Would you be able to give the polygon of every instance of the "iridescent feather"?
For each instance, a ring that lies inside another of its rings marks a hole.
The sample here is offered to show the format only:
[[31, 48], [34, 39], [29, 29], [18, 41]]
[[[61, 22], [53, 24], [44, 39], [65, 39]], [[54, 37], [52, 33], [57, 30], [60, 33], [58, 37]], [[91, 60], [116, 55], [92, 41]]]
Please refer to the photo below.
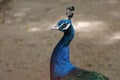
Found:
[[72, 23], [70, 19], [66, 19], [64, 20], [60, 20], [57, 24], [55, 28], [63, 32], [64, 34], [60, 41], [58, 43], [53, 51], [51, 58], [50, 65], [50, 74], [51, 80], [109, 80], [108, 78], [100, 73], [89, 71], [82, 69], [78, 68], [71, 64], [69, 57], [69, 45], [72, 40], [74, 37], [74, 29], [72, 25]]

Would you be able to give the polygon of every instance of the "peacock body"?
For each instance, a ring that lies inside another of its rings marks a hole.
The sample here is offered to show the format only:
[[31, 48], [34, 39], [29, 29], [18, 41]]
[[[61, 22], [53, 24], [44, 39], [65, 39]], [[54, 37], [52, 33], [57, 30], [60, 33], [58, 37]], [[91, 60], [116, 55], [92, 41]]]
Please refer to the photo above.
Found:
[[100, 73], [89, 71], [82, 69], [78, 68], [75, 66], [71, 64], [69, 56], [69, 45], [72, 40], [74, 37], [74, 29], [72, 23], [70, 19], [63, 19], [65, 20], [60, 20], [54, 28], [55, 29], [62, 31], [64, 34], [63, 36], [54, 49], [51, 57], [50, 66], [50, 74], [51, 80], [109, 80], [108, 78]]

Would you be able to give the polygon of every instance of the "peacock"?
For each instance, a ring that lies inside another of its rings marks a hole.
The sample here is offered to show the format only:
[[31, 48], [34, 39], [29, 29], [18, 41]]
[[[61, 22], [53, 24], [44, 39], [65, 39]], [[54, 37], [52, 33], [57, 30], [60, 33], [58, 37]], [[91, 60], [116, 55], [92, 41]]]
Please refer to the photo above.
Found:
[[69, 45], [72, 40], [74, 37], [74, 32], [75, 34], [74, 28], [72, 24], [72, 22], [71, 18], [73, 15], [73, 13], [71, 17], [70, 15], [68, 19], [63, 19], [59, 21], [58, 22], [56, 26], [51, 29], [58, 30], [59, 30], [65, 34], [63, 36], [54, 49], [52, 55], [51, 54], [50, 67], [50, 80], [109, 80], [109, 78], [105, 76], [100, 73], [89, 71], [79, 68], [75, 66], [70, 62], [69, 53]]

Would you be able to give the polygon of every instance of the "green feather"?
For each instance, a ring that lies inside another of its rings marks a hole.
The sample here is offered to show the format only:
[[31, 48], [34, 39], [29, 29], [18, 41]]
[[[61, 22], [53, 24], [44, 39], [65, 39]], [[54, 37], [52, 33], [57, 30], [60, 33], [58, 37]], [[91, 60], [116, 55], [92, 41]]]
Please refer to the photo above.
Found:
[[88, 71], [81, 69], [76, 68], [75, 70], [74, 70], [69, 74], [62, 79], [63, 80], [109, 80], [109, 79], [100, 73]]

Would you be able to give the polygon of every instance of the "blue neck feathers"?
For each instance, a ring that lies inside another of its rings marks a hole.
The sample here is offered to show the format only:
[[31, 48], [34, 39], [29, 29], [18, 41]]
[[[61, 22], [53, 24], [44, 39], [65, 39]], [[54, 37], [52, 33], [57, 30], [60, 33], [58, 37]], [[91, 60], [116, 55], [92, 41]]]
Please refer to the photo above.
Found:
[[74, 29], [72, 25], [71, 25], [69, 29], [65, 31], [64, 30], [64, 34], [62, 38], [59, 42], [55, 48], [56, 50], [58, 47], [59, 51], [62, 47], [68, 47], [70, 43], [74, 37]]
[[69, 45], [72, 40], [74, 36], [74, 29], [72, 25], [71, 25], [68, 30], [64, 31], [64, 34], [62, 38], [56, 46], [51, 57], [50, 68], [51, 72], [50, 70], [51, 74], [51, 76], [52, 80], [56, 80], [52, 78], [59, 77], [63, 77], [69, 73], [74, 67], [71, 63], [69, 57]]

